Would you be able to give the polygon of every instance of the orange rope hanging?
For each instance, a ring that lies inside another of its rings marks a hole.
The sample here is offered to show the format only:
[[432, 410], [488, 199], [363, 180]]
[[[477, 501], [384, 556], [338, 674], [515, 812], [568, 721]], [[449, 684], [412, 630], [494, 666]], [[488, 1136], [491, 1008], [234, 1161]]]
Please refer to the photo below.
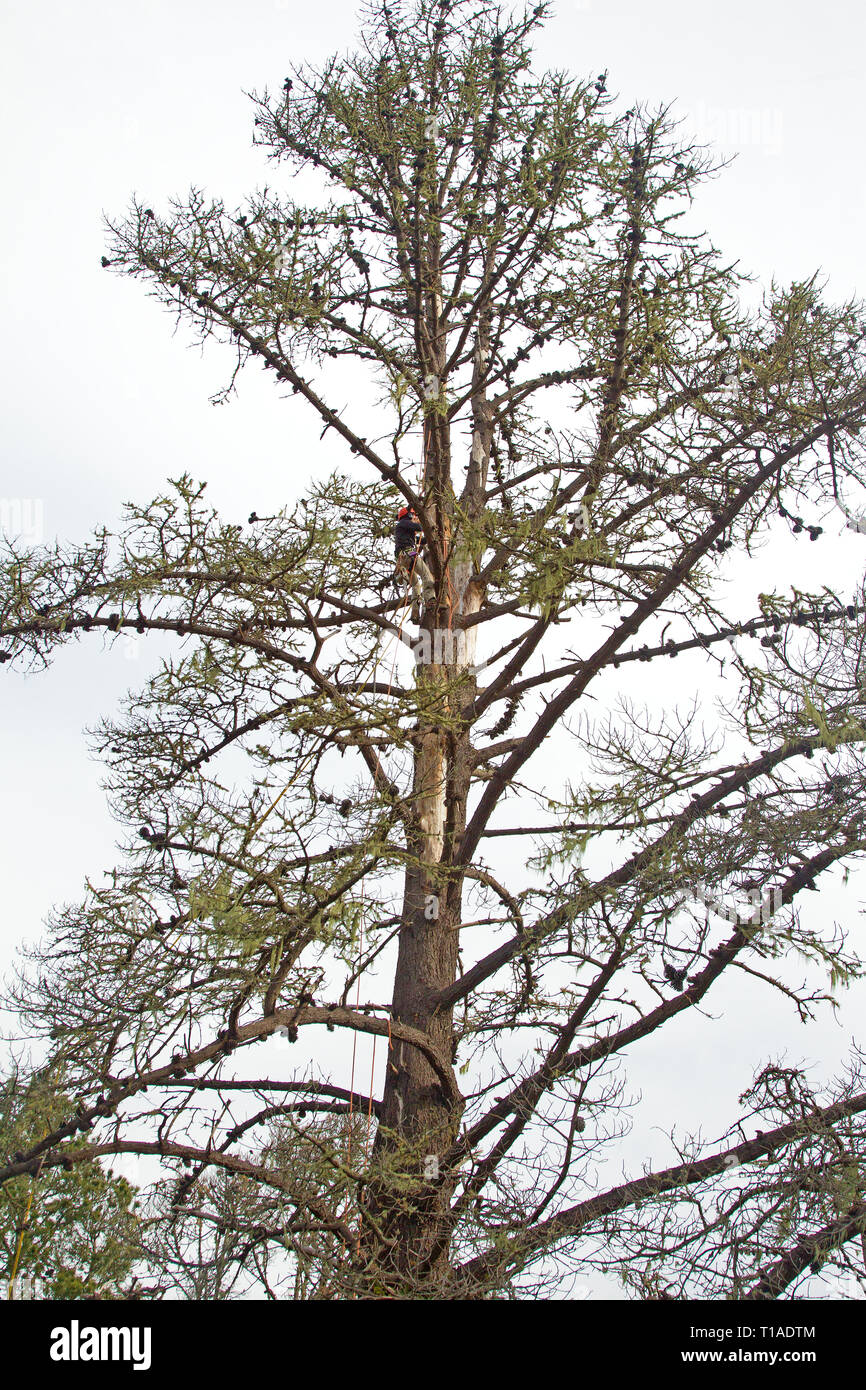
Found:
[[[352, 1121], [354, 1109], [354, 1087], [357, 1041], [357, 1030], [353, 1030], [353, 1043], [350, 1088], [347, 1167], [351, 1167], [352, 1142]], [[356, 998], [355, 1005], [357, 1010], [360, 999], [360, 968], [363, 951], [363, 917], [362, 915], [359, 942], [358, 967], [358, 975], [356, 987]]]
[[[368, 1097], [367, 1124], [364, 1154], [364, 1167], [366, 1171], [369, 1161], [372, 1120], [373, 1088], [375, 1079], [376, 1037], [374, 1033], [373, 1038], [370, 1079]], [[361, 1217], [359, 1211], [356, 1254], [360, 1257], [361, 1245]]]
[[370, 1080], [368, 1100], [367, 1125], [365, 1148], [365, 1167], [368, 1160], [371, 1133], [373, 1094], [373, 1090], [375, 1075], [376, 1043], [377, 1039], [375, 1033], [373, 1039]]

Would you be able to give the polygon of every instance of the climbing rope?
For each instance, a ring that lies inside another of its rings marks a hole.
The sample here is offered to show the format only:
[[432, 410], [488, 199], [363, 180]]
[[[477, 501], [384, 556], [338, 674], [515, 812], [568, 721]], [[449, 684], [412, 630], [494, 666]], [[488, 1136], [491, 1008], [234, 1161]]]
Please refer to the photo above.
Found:
[[[357, 1030], [353, 1030], [353, 1040], [349, 1104], [349, 1115], [346, 1168], [351, 1170], [352, 1152], [352, 1124], [354, 1113], [354, 1091], [358, 1035]], [[374, 1034], [373, 1042], [364, 1155], [364, 1165], [366, 1169], [369, 1153], [372, 1112], [372, 1101], [375, 1067], [376, 1039]], [[358, 957], [356, 968], [357, 981], [355, 1007], [357, 1012], [360, 1002], [361, 966], [363, 956], [364, 934], [363, 906], [364, 896], [364, 884], [362, 879], [361, 889], [362, 913], [360, 925]], [[361, 1214], [359, 1209], [357, 1222], [356, 1243], [356, 1254], [360, 1257], [361, 1243]], [[342, 1213], [344, 1222], [351, 1204], [351, 1197], [347, 1192], [346, 1203]]]
[[[353, 1042], [350, 1087], [348, 1140], [347, 1151], [347, 1167], [351, 1168], [352, 1140], [352, 1122], [354, 1110], [354, 1087], [357, 1044], [357, 1030], [353, 1028]], [[363, 950], [363, 917], [360, 930], [358, 960], [356, 970], [357, 977], [355, 1007], [357, 1012], [360, 1000], [360, 969]], [[347, 1209], [349, 1200], [347, 1196]]]
[[411, 584], [417, 559], [416, 555], [409, 573], [404, 590], [403, 601], [397, 635], [394, 645], [394, 655], [388, 683], [388, 696], [391, 692], [396, 668], [397, 657], [399, 652], [408, 604]]
[[373, 1091], [375, 1076], [375, 1066], [377, 1037], [373, 1033], [373, 1039], [370, 1080], [368, 1095], [367, 1128], [365, 1143], [365, 1168], [369, 1158], [372, 1118]]
[[[374, 1033], [372, 1048], [370, 1079], [368, 1093], [367, 1124], [366, 1128], [364, 1154], [364, 1170], [368, 1167], [369, 1159], [372, 1123], [373, 1090], [375, 1079], [376, 1037]], [[361, 1215], [359, 1210], [358, 1221], [356, 1255], [360, 1258], [361, 1244]]]

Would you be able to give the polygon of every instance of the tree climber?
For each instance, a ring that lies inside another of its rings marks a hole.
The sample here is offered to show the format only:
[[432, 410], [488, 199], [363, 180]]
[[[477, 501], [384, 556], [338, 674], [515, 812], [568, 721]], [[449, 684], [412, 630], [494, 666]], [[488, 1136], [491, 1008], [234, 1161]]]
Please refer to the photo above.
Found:
[[404, 575], [411, 587], [413, 601], [411, 615], [413, 623], [420, 623], [422, 602], [429, 605], [435, 595], [433, 577], [421, 554], [424, 543], [424, 536], [420, 521], [414, 509], [405, 506], [398, 512], [394, 530], [395, 558], [396, 563], [394, 578], [397, 583]]

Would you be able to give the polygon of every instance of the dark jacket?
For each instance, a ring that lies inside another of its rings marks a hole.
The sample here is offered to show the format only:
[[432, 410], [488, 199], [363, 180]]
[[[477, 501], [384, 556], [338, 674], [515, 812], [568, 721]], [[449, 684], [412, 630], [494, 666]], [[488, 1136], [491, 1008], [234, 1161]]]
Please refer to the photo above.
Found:
[[407, 515], [397, 520], [394, 530], [395, 556], [406, 550], [420, 550], [423, 543], [423, 532], [417, 519]]

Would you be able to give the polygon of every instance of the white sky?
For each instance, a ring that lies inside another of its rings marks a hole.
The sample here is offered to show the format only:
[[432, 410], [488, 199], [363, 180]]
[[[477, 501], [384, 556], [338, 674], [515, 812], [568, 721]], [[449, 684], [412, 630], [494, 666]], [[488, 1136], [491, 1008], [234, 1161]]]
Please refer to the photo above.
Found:
[[[288, 64], [352, 45], [355, 0], [321, 0], [316, 6], [279, 0], [138, 0], [138, 4], [5, 0], [0, 37], [3, 217], [0, 221], [4, 408], [0, 503], [21, 503], [44, 522], [45, 537], [81, 540], [96, 523], [115, 523], [124, 500], [146, 501], [184, 469], [209, 482], [209, 494], [229, 521], [276, 509], [289, 500], [322, 452], [317, 427], [253, 368], [231, 404], [215, 410], [207, 398], [229, 380], [230, 358], [215, 348], [202, 355], [136, 284], [101, 271], [102, 211], [121, 216], [133, 191], [157, 208], [193, 183], [233, 203], [255, 187], [287, 177], [251, 145], [252, 112], [242, 90], [279, 88]], [[538, 45], [539, 62], [593, 75], [609, 69], [608, 87], [625, 102], [675, 103], [693, 132], [739, 157], [700, 195], [696, 216], [725, 254], [765, 282], [825, 273], [835, 299], [864, 289], [863, 8], [836, 0], [817, 6], [789, 0], [730, 0], [723, 6], [674, 1], [563, 0]], [[37, 935], [51, 905], [78, 898], [85, 873], [95, 877], [113, 861], [114, 830], [80, 731], [114, 709], [120, 693], [144, 678], [147, 663], [127, 644], [103, 654], [100, 640], [67, 650], [49, 672], [28, 679], [0, 672], [0, 866], [4, 890], [0, 966], [7, 969], [18, 943]], [[726, 1043], [696, 1015], [663, 1033], [627, 1060], [632, 1088], [642, 1090], [641, 1121], [621, 1156], [632, 1173], [646, 1159], [672, 1161], [661, 1132], [669, 1124], [714, 1134], [727, 1122], [755, 1061], [784, 1049], [833, 1071], [832, 1058], [844, 1056], [866, 999], [863, 987], [849, 995], [841, 1019], [803, 1029], [782, 1001], [738, 977], [712, 998], [713, 1013], [727, 1015]], [[866, 539], [842, 534], [838, 543], [780, 552], [799, 566], [788, 578], [819, 585], [830, 571], [854, 585], [866, 560]], [[839, 914], [862, 937], [855, 889], [822, 894], [821, 911]]]

